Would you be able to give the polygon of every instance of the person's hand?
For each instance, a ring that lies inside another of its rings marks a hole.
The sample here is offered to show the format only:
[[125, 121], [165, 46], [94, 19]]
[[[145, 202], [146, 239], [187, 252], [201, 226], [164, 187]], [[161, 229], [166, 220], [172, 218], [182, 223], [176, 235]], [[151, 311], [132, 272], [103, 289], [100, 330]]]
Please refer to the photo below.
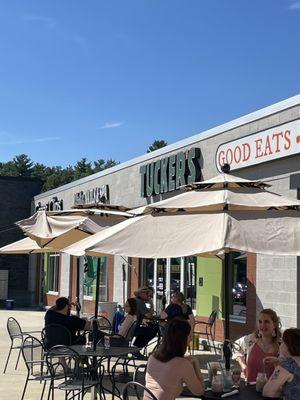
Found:
[[277, 365], [279, 362], [278, 358], [273, 356], [267, 356], [269, 357], [265, 357], [263, 360], [264, 365]]

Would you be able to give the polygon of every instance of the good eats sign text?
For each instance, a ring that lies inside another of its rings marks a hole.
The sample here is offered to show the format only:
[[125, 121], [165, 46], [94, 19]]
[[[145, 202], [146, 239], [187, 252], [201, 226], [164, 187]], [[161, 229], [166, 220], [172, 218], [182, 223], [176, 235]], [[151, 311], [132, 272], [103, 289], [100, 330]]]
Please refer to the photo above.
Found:
[[219, 171], [221, 171], [221, 166], [228, 162], [231, 170], [242, 168], [268, 161], [300, 153], [300, 120], [296, 120], [249, 136], [247, 136], [237, 140], [220, 145], [216, 153], [216, 164]]

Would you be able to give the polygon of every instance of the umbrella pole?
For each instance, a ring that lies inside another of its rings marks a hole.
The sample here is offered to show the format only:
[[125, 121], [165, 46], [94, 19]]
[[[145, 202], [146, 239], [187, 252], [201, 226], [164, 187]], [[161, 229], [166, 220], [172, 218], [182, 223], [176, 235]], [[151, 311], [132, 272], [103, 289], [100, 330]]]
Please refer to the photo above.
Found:
[[99, 256], [97, 266], [96, 283], [96, 289], [95, 304], [95, 308], [94, 317], [97, 318], [98, 318], [98, 312], [99, 294], [99, 289], [100, 275], [101, 259]]
[[226, 370], [230, 369], [231, 352], [229, 338], [230, 340], [230, 313], [231, 295], [232, 295], [231, 291], [232, 259], [231, 254], [225, 253], [224, 264], [224, 320], [225, 318], [224, 325], [224, 335], [223, 352], [225, 360], [225, 366]]
[[76, 289], [76, 313], [79, 318], [80, 314], [81, 307], [80, 302], [80, 257], [77, 257], [77, 261], [76, 268], [77, 272]]

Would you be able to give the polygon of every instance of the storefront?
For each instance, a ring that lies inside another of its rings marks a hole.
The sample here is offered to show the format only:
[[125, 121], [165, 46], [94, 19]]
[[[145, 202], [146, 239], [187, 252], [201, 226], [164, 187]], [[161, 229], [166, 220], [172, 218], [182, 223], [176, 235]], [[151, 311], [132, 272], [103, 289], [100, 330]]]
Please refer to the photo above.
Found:
[[[91, 204], [98, 201], [134, 208], [178, 194], [181, 186], [191, 182], [208, 179], [216, 175], [224, 162], [230, 163], [233, 174], [250, 179], [260, 179], [270, 182], [273, 192], [297, 198], [300, 186], [300, 95], [289, 99], [204, 132], [114, 167], [34, 197], [35, 207], [42, 207], [46, 204], [67, 209], [80, 204]], [[101, 301], [115, 301], [121, 304], [140, 285], [153, 286], [155, 307], [159, 310], [167, 303], [173, 290], [179, 290], [185, 293], [187, 301], [200, 319], [207, 318], [213, 309], [223, 310], [223, 263], [219, 258], [190, 257], [161, 260], [132, 259], [108, 256], [101, 259], [102, 270], [100, 287]], [[233, 267], [231, 308], [232, 312], [231, 329], [233, 337], [254, 330], [257, 311], [264, 307], [274, 308], [281, 315], [284, 326], [299, 326], [299, 270], [297, 257], [274, 257], [250, 254], [231, 253]], [[76, 284], [76, 260], [66, 255], [49, 255], [44, 263], [46, 303], [51, 304], [59, 294], [74, 297]], [[87, 309], [92, 308], [95, 290], [95, 259], [81, 259], [80, 264], [80, 282], [83, 282], [82, 298]], [[223, 327], [220, 311], [217, 326], [217, 337], [221, 340]], [[34, 275], [34, 259], [29, 267]]]

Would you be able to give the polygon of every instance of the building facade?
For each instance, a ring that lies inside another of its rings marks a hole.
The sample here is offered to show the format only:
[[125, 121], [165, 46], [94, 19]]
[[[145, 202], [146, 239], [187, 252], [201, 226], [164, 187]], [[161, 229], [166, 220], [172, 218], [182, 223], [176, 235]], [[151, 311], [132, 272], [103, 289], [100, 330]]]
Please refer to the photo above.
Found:
[[[0, 245], [1, 247], [23, 238], [22, 232], [14, 223], [19, 220], [26, 218], [30, 215], [32, 198], [41, 191], [41, 182], [37, 179], [21, 177], [0, 176], [0, 188], [1, 192], [0, 201]], [[10, 298], [14, 299], [17, 306], [23, 307], [27, 306], [31, 303], [37, 300], [28, 296], [29, 273], [28, 266], [28, 255], [7, 255], [3, 254], [0, 258], [0, 289], [1, 287], [0, 299], [3, 300]], [[8, 278], [8, 282], [6, 284], [6, 278]]]
[[[34, 209], [51, 204], [51, 208], [62, 207], [68, 209], [78, 204], [86, 204], [98, 201], [134, 208], [178, 194], [179, 187], [187, 183], [211, 178], [217, 174], [224, 162], [230, 163], [232, 174], [250, 179], [261, 179], [271, 184], [273, 192], [296, 198], [300, 195], [300, 95], [299, 95], [194, 136], [95, 174], [34, 197]], [[158, 310], [169, 300], [171, 291], [177, 289], [184, 292], [199, 319], [207, 318], [213, 309], [223, 310], [223, 270], [222, 261], [213, 258], [189, 257], [164, 260], [143, 260], [108, 256], [101, 259], [102, 266], [100, 284], [101, 301], [115, 301], [121, 304], [139, 285], [146, 284], [153, 287], [155, 304]], [[231, 329], [233, 338], [254, 329], [257, 314], [260, 309], [269, 307], [274, 309], [281, 315], [283, 326], [299, 326], [300, 287], [298, 257], [279, 257], [234, 253], [232, 257], [233, 269], [233, 287]], [[66, 295], [74, 298], [76, 291], [76, 259], [67, 255], [50, 254], [44, 258], [42, 275], [37, 279], [36, 258], [32, 257], [30, 265], [31, 292], [43, 291], [45, 304], [50, 306], [58, 295]], [[93, 309], [95, 286], [95, 258], [81, 259], [81, 275], [80, 280], [83, 284], [84, 307], [87, 312]], [[217, 338], [222, 339], [223, 325], [220, 312], [217, 327]], [[40, 281], [38, 290], [34, 283]]]

